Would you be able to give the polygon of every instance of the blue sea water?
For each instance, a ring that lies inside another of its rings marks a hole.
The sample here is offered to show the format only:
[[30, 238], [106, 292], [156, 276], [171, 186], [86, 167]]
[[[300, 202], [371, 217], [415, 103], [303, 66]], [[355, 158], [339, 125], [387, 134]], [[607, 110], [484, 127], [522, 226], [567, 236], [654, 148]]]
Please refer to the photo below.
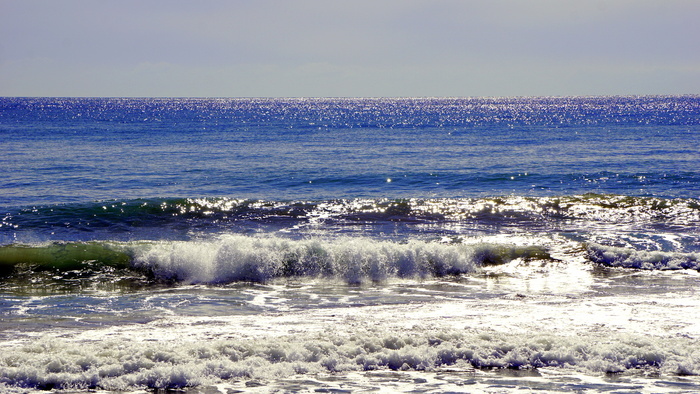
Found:
[[226, 197], [274, 200], [348, 198], [472, 197], [502, 195], [568, 195], [592, 192], [667, 197], [698, 197], [697, 152], [698, 97], [593, 97], [587, 98], [447, 99], [3, 99], [1, 115], [4, 155], [1, 168], [11, 177], [4, 180], [3, 206], [47, 205], [101, 200], [159, 197]]
[[293, 391], [316, 390], [387, 391], [503, 390], [689, 392], [700, 390], [700, 320], [694, 312], [700, 305], [700, 96], [629, 97], [192, 99], [186, 98], [0, 98], [0, 365], [0, 390], [20, 392], [45, 389], [129, 391], [155, 389]]

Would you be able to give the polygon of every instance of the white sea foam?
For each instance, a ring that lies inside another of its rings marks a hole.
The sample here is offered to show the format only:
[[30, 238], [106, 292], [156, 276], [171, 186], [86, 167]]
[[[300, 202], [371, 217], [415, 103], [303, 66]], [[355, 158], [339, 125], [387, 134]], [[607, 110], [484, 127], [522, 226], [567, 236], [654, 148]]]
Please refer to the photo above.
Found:
[[687, 253], [673, 252], [651, 251], [640, 251], [628, 248], [614, 247], [593, 243], [587, 244], [589, 258], [594, 262], [608, 266], [652, 270], [674, 270], [687, 269], [700, 270], [700, 253]]
[[474, 272], [479, 267], [486, 264], [501, 264], [517, 258], [548, 258], [546, 251], [541, 247], [482, 243], [478, 244], [445, 244], [433, 242], [411, 241], [404, 243], [374, 240], [366, 238], [343, 238], [332, 240], [311, 239], [293, 240], [275, 237], [256, 237], [237, 235], [227, 235], [211, 241], [164, 242], [133, 246], [134, 265], [151, 271], [158, 278], [193, 283], [225, 283], [239, 281], [263, 282], [276, 277], [299, 276], [319, 276], [341, 278], [350, 283], [359, 283], [366, 280], [380, 281], [393, 277], [405, 278], [456, 275]]
[[130, 390], [140, 388], [177, 388], [212, 384], [237, 379], [266, 381], [303, 374], [312, 376], [325, 373], [345, 374], [356, 371], [391, 370], [440, 371], [447, 367], [472, 368], [501, 368], [522, 369], [551, 367], [587, 373], [618, 373], [635, 370], [646, 370], [668, 375], [700, 375], [700, 344], [688, 338], [650, 338], [628, 334], [592, 333], [568, 336], [544, 332], [521, 335], [484, 330], [475, 331], [415, 328], [404, 331], [380, 329], [364, 329], [346, 332], [324, 332], [278, 337], [262, 337], [251, 340], [220, 340], [160, 342], [114, 341], [104, 340], [77, 344], [63, 340], [44, 340], [4, 350], [0, 356], [0, 383], [10, 387], [37, 388]]

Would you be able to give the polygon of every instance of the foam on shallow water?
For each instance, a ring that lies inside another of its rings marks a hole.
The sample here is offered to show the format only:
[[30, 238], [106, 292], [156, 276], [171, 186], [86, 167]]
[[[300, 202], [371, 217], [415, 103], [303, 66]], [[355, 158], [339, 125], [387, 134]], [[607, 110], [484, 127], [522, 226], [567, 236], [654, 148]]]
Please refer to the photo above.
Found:
[[544, 332], [516, 335], [485, 330], [476, 331], [417, 328], [409, 330], [363, 329], [345, 332], [332, 331], [279, 337], [262, 337], [251, 340], [217, 339], [189, 342], [183, 341], [148, 343], [137, 341], [116, 341], [102, 340], [77, 344], [66, 340], [44, 340], [4, 350], [0, 356], [0, 383], [10, 387], [37, 389], [86, 389], [131, 390], [141, 388], [178, 388], [207, 385], [239, 379], [266, 381], [302, 375], [316, 376], [320, 374], [335, 373], [341, 378], [350, 372], [382, 370], [435, 372], [448, 367], [487, 369], [509, 369], [556, 368], [571, 372], [596, 373], [623, 373], [643, 370], [651, 373], [674, 376], [700, 375], [700, 347], [696, 341], [688, 338], [653, 338], [628, 334], [592, 333], [572, 335]]

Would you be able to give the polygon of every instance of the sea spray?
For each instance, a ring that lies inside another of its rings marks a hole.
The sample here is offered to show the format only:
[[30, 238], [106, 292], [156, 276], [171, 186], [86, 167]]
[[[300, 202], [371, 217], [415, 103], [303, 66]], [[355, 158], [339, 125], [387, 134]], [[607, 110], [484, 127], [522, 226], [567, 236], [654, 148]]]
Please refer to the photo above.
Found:
[[390, 278], [417, 278], [452, 276], [472, 273], [481, 266], [488, 264], [502, 264], [517, 258], [532, 259], [548, 259], [549, 255], [543, 248], [493, 244], [447, 244], [435, 242], [415, 241], [404, 242], [380, 241], [364, 238], [342, 238], [331, 240], [310, 239], [302, 240], [292, 240], [276, 237], [256, 237], [236, 235], [225, 235], [215, 241], [165, 242], [151, 244], [143, 250], [134, 251], [134, 266], [151, 271], [156, 278], [191, 283], [224, 283], [240, 281], [264, 282], [277, 277], [316, 276], [344, 279], [347, 283], [360, 283], [365, 280], [380, 281]]
[[349, 283], [360, 283], [364, 281], [381, 281], [391, 278], [426, 278], [452, 276], [473, 273], [481, 266], [503, 264], [515, 259], [551, 259], [545, 247], [535, 245], [521, 246], [508, 244], [482, 243], [471, 244], [432, 242], [413, 240], [404, 242], [382, 241], [358, 237], [342, 237], [334, 239], [313, 238], [297, 240], [271, 236], [250, 236], [229, 234], [206, 240], [178, 241], [100, 242], [54, 243], [35, 245], [7, 245], [0, 248], [0, 264], [6, 277], [19, 267], [35, 271], [54, 270], [59, 277], [63, 272], [103, 267], [118, 268], [130, 268], [162, 281], [217, 284], [236, 282], [265, 282], [275, 278], [307, 276], [343, 279]]

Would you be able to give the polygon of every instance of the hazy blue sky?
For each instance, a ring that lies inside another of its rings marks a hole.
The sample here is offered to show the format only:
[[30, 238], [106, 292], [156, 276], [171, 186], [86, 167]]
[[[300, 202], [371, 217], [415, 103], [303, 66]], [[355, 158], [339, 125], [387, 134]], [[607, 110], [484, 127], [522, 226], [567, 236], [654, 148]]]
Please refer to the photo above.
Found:
[[352, 0], [276, 0], [0, 0], [0, 96], [492, 96], [626, 94], [700, 94], [700, 0], [473, 0]]

